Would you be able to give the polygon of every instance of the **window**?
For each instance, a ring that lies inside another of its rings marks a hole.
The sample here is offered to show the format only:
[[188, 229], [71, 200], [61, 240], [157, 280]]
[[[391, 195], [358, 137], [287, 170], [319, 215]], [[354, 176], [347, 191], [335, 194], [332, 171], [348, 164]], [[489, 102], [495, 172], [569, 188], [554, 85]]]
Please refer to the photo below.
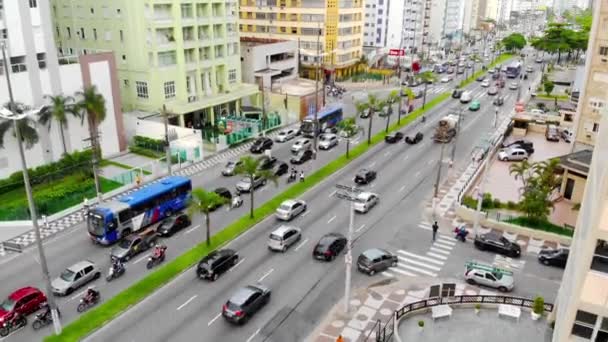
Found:
[[168, 99], [173, 98], [176, 96], [175, 91], [175, 83], [174, 81], [164, 82], [164, 89], [165, 99]]
[[[0, 39], [7, 39], [8, 37], [7, 29], [4, 29], [0, 30]], [[59, 31], [58, 34], [59, 36]]]
[[92, 14], [96, 13], [94, 11], [94, 8], [90, 8], [90, 13]]
[[228, 79], [229, 83], [236, 83], [237, 79], [237, 74], [236, 69], [231, 69], [229, 70]]
[[123, 42], [124, 42], [124, 35], [122, 30], [119, 31], [120, 41]]
[[97, 31], [94, 27], [93, 32], [94, 41], [95, 40], [97, 40]]
[[105, 36], [105, 40], [107, 41], [111, 41], [112, 34], [111, 33], [113, 32], [109, 31], [105, 31], [104, 36]]
[[125, 79], [123, 81], [123, 85], [126, 87], [130, 86], [129, 85], [129, 80]]
[[589, 339], [592, 337], [594, 327], [597, 319], [597, 315], [587, 312], [581, 310], [577, 311], [575, 321], [572, 330], [573, 335]]
[[149, 99], [148, 88], [147, 82], [137, 81], [136, 82], [136, 90], [137, 96], [138, 98]]
[[38, 7], [37, 0], [29, 0], [29, 7], [32, 8], [36, 8]]
[[121, 57], [124, 64], [126, 61], [126, 55], [123, 54]]
[[600, 46], [599, 50], [599, 54], [603, 56], [608, 56], [608, 46]]
[[68, 26], [67, 28], [67, 33], [68, 39], [71, 39], [71, 30]]
[[84, 28], [81, 27], [80, 29], [80, 33], [81, 39], [84, 39], [82, 40], [86, 39], [85, 34]]

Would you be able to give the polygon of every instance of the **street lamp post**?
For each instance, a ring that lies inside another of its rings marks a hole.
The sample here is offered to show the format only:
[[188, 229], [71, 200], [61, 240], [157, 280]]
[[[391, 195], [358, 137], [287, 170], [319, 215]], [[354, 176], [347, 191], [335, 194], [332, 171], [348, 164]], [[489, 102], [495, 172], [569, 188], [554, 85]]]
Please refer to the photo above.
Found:
[[0, 46], [4, 63], [4, 70], [6, 78], [9, 95], [9, 106], [8, 110], [2, 108], [0, 111], [0, 117], [13, 121], [13, 125], [19, 151], [22, 170], [29, 210], [35, 235], [38, 252], [47, 294], [47, 299], [51, 312], [55, 333], [60, 334], [62, 330], [57, 307], [53, 295], [51, 283], [46, 259], [43, 247], [41, 235], [37, 217], [37, 213], [33, 196], [23, 145], [21, 133], [17, 122], [34, 113], [40, 110], [35, 110], [20, 114], [15, 111], [15, 105], [8, 66], [8, 60], [6, 54], [6, 45], [5, 41], [0, 41]]
[[[317, 63], [315, 69], [315, 103], [314, 120], [313, 143], [313, 159], [316, 160], [317, 154], [318, 134], [319, 126], [318, 118], [319, 108], [318, 98], [319, 84], [319, 74], [321, 62], [320, 43], [321, 31], [320, 24], [318, 25], [317, 40], [317, 54], [316, 52]], [[323, 94], [325, 93], [325, 89], [323, 89]]]
[[435, 184], [434, 187], [434, 191], [432, 207], [432, 213], [434, 220], [436, 217], [436, 206], [437, 208], [439, 185], [441, 176], [441, 172], [444, 155], [445, 144], [442, 144], [441, 149], [440, 158], [438, 163], [438, 167]]

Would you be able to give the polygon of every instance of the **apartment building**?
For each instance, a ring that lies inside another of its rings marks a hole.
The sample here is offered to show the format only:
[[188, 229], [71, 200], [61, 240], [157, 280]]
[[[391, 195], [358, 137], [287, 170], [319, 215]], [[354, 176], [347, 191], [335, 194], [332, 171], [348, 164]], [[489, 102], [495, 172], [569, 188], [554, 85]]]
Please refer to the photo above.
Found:
[[363, 45], [367, 47], [376, 47], [381, 48], [387, 46], [387, 30], [389, 26], [389, 0], [370, 0], [365, 1], [364, 22]]
[[487, 5], [486, 0], [471, 0], [465, 2], [464, 9], [464, 21], [463, 26], [464, 32], [468, 34], [475, 30], [479, 28], [481, 21], [485, 19], [486, 5]]
[[391, 48], [401, 48], [405, 49], [407, 54], [412, 54], [416, 53], [422, 49], [423, 31], [423, 11], [424, 1], [420, 0], [406, 0], [404, 1], [391, 1], [389, 8], [389, 18], [388, 23], [386, 47]]
[[215, 124], [217, 117], [239, 113], [242, 102], [259, 101], [259, 93], [256, 85], [241, 83], [240, 48], [238, 29], [238, 4], [236, 0], [218, 1], [171, 0], [155, 1], [109, 0], [51, 0], [55, 25], [55, 34], [60, 54], [88, 54], [95, 51], [114, 51], [116, 56], [124, 107], [126, 111], [138, 110], [156, 112], [165, 105], [168, 110], [177, 115], [172, 124], [197, 127]]
[[362, 54], [364, 26], [364, 9], [363, 0], [241, 0], [239, 29], [242, 37], [262, 39], [295, 40], [299, 42], [301, 69], [301, 74], [309, 78], [315, 78], [315, 69], [319, 60], [325, 70], [326, 77], [333, 75], [339, 79], [352, 74], [358, 70]]
[[[3, 63], [8, 63], [9, 75], [15, 101], [27, 106], [36, 107], [48, 104], [47, 95], [73, 95], [84, 87], [94, 85], [106, 100], [106, 120], [100, 124], [99, 130], [103, 137], [101, 141], [102, 152], [104, 156], [115, 154], [127, 148], [122, 127], [122, 113], [120, 109], [120, 96], [113, 85], [117, 83], [113, 57], [111, 53], [84, 56], [80, 58], [73, 56], [58, 58], [54, 40], [50, 9], [48, 0], [32, 0], [26, 1], [0, 0], [0, 42], [5, 45], [7, 61], [0, 55], [0, 98], [4, 104], [9, 101], [9, 92]], [[58, 126], [54, 122], [49, 128], [37, 125], [36, 130], [40, 141], [26, 150], [27, 167], [37, 167], [60, 159], [64, 154], [87, 148], [90, 143], [84, 140], [88, 137], [88, 126], [79, 119], [68, 116], [68, 124], [62, 137]], [[0, 150], [0, 179], [22, 169], [18, 154], [17, 139], [11, 134], [5, 134], [3, 146]]]
[[465, 9], [465, 1], [461, 0], [446, 0], [445, 5], [445, 11], [443, 21], [442, 36], [445, 38], [447, 47], [460, 46], [463, 36]]

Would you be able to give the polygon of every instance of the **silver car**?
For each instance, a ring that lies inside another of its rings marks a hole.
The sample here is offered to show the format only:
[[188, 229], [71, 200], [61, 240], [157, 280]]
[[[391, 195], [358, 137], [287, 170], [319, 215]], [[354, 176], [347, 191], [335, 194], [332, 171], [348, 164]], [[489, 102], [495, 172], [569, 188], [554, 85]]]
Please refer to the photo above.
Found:
[[310, 139], [306, 138], [301, 138], [297, 140], [296, 140], [294, 144], [292, 145], [291, 150], [294, 154], [300, 151], [310, 149], [311, 147], [311, 143]]
[[275, 215], [278, 219], [288, 221], [292, 219], [307, 210], [307, 205], [305, 201], [301, 200], [296, 200], [290, 199], [283, 202], [276, 210]]
[[466, 267], [464, 277], [467, 282], [472, 285], [481, 285], [495, 288], [502, 292], [506, 292], [511, 291], [514, 287], [514, 279], [511, 271], [504, 271], [497, 268], [492, 269], [478, 268], [470, 268]]
[[301, 239], [301, 229], [297, 227], [289, 226], [281, 226], [270, 234], [268, 242], [268, 248], [273, 251], [278, 251], [285, 252], [287, 249], [289, 247]]
[[362, 192], [357, 195], [356, 200], [353, 205], [356, 212], [362, 213], [366, 213], [379, 202], [379, 197], [377, 194], [369, 192]]
[[285, 142], [290, 140], [296, 137], [297, 133], [298, 132], [294, 129], [286, 129], [279, 132], [275, 139], [276, 142]]
[[67, 268], [62, 272], [60, 276], [54, 279], [51, 284], [53, 293], [56, 295], [68, 295], [78, 288], [94, 280], [99, 278], [101, 274], [93, 262], [86, 260], [85, 261], [81, 261]]
[[222, 171], [222, 175], [225, 176], [233, 176], [235, 173], [235, 168], [239, 165], [243, 163], [239, 160], [240, 161], [230, 161], [227, 163]]
[[338, 138], [336, 134], [323, 134], [319, 136], [319, 141], [318, 145], [319, 149], [325, 150], [329, 150], [333, 147], [338, 145]]
[[236, 188], [237, 192], [249, 192], [256, 189], [257, 188], [266, 184], [266, 179], [263, 179], [259, 177], [254, 177], [253, 180], [253, 185], [252, 187], [252, 182], [250, 178], [246, 177], [242, 179], [236, 184]]
[[529, 156], [525, 149], [519, 148], [508, 148], [501, 150], [498, 154], [498, 159], [501, 161], [518, 161], [527, 160]]

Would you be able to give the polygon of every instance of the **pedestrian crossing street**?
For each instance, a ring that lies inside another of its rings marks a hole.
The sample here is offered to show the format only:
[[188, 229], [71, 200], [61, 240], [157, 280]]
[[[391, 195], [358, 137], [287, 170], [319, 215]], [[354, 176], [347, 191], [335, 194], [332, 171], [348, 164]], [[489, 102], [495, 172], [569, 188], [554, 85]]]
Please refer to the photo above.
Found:
[[435, 240], [427, 253], [423, 255], [399, 249], [395, 254], [397, 255], [399, 260], [397, 266], [391, 267], [382, 273], [386, 277], [394, 278], [398, 276], [408, 276], [412, 277], [423, 276], [437, 277], [439, 272], [442, 268], [449, 256], [456, 243], [451, 237], [438, 234], [436, 241]]

